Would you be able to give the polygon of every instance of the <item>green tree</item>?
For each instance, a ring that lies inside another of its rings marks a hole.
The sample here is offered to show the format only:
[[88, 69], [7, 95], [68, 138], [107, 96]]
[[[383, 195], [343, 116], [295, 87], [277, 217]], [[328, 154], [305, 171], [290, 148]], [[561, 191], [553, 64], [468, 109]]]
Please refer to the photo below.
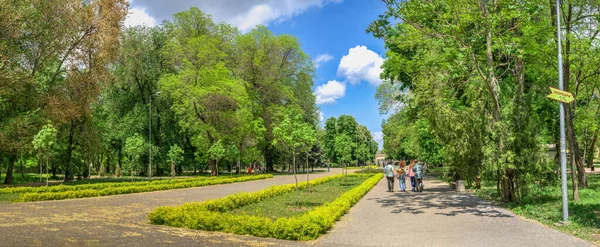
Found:
[[[48, 123], [39, 131], [34, 138], [32, 142], [34, 149], [37, 150], [40, 159], [44, 159], [46, 162], [46, 186], [48, 186], [48, 174], [49, 160], [52, 154], [52, 149], [56, 142], [57, 136], [57, 131], [51, 123]], [[40, 178], [42, 175], [42, 171], [40, 168]]]
[[275, 138], [272, 145], [280, 145], [292, 152], [292, 165], [296, 184], [297, 198], [297, 205], [298, 203], [298, 187], [297, 170], [296, 159], [297, 155], [304, 151], [306, 151], [313, 145], [315, 138], [315, 132], [311, 124], [305, 122], [302, 116], [296, 108], [292, 107], [287, 107], [283, 119], [273, 130]]
[[168, 160], [171, 164], [171, 176], [175, 178], [176, 174], [175, 165], [183, 161], [184, 157], [183, 155], [184, 151], [184, 150], [180, 148], [177, 144], [175, 144], [171, 146], [167, 155], [168, 156]]

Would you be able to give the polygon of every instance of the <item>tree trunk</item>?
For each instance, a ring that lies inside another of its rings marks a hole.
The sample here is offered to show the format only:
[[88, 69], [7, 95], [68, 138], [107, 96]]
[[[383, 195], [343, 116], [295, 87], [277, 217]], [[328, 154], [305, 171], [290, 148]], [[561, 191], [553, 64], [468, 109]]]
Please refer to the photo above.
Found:
[[12, 178], [13, 174], [14, 164], [16, 160], [16, 155], [10, 155], [9, 157], [7, 170], [6, 172], [6, 176], [4, 182], [4, 184], [11, 184], [12, 182]]
[[307, 184], [307, 188], [306, 189], [308, 193], [309, 189], [309, 154], [307, 151], [306, 156], [307, 154], [306, 159], [306, 166], [307, 182], [306, 180]]
[[294, 150], [293, 155], [293, 170], [295, 179], [296, 191], [296, 205], [299, 206], [299, 194], [298, 181], [296, 172], [297, 168], [296, 169], [296, 164], [295, 159], [296, 161], [296, 155]]
[[[577, 101], [575, 100], [569, 104], [565, 104], [565, 117], [566, 133], [570, 151], [577, 168], [577, 174], [579, 186], [587, 187], [587, 179], [583, 162], [583, 158], [581, 155], [580, 149], [578, 144], [573, 121]], [[564, 91], [569, 91], [569, 87], [571, 74], [570, 65], [570, 58], [571, 44], [570, 37], [572, 22], [572, 4], [568, 2], [568, 7], [567, 14], [564, 19], [566, 28], [565, 43], [565, 52], [564, 50], [565, 58], [563, 69]], [[576, 99], [576, 94], [573, 95]], [[575, 169], [571, 172], [574, 173]]]
[[210, 161], [209, 159], [209, 165], [211, 172], [211, 176], [217, 176], [216, 169], [217, 171], [216, 165], [216, 161], [211, 159]]
[[117, 151], [117, 165], [115, 171], [116, 178], [117, 177], [121, 177], [122, 175], [122, 149], [120, 146]]
[[108, 148], [107, 152], [106, 165], [105, 170], [105, 174], [110, 174], [111, 160], [111, 152]]
[[175, 164], [175, 162], [171, 162], [171, 175], [172, 177], [176, 177]]
[[73, 168], [72, 161], [72, 152], [74, 147], [73, 146], [73, 140], [75, 124], [73, 120], [70, 121], [69, 132], [68, 141], [67, 145], [67, 149], [66, 164], [67, 166], [65, 170], [65, 176], [64, 180], [65, 182], [74, 180]]
[[598, 138], [598, 133], [596, 133], [593, 138], [590, 146], [588, 151], [587, 162], [587, 166], [592, 170], [590, 171], [595, 171], [594, 164], [594, 156], [596, 155], [595, 150], [596, 152], [596, 148], [595, 148]]
[[267, 171], [272, 172], [274, 171], [274, 152], [275, 152], [273, 147], [271, 144], [267, 144], [264, 150], [264, 156], [266, 168]]
[[575, 157], [571, 156], [571, 160], [570, 164], [571, 172], [572, 183], [573, 191], [573, 199], [575, 202], [579, 201], [579, 187], [577, 181], [576, 181], [574, 165], [573, 165]]

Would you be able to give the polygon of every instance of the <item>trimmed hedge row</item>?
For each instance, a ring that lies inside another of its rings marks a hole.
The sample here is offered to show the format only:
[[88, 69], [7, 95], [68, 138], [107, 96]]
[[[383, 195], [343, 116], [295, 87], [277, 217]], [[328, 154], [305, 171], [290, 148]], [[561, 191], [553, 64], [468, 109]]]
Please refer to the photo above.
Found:
[[[197, 177], [193, 178], [164, 179], [150, 181], [122, 182], [118, 182], [96, 183], [92, 184], [70, 185], [66, 185], [62, 184], [48, 187], [13, 187], [0, 189], [0, 194], [23, 193], [31, 193], [54, 192], [76, 191], [79, 190], [99, 190], [109, 188], [120, 187], [137, 186], [141, 186], [161, 184], [168, 184], [207, 180], [223, 178], [221, 177]], [[241, 175], [237, 175], [233, 177], [238, 177]]]
[[[226, 211], [263, 200], [266, 198], [295, 190], [294, 184], [273, 187], [252, 193], [241, 193], [201, 203], [188, 203], [175, 207], [158, 207], [147, 216], [153, 224], [166, 225], [177, 227], [182, 227], [199, 230], [216, 231], [246, 235], [252, 235], [260, 237], [267, 237], [292, 240], [310, 240], [315, 239], [331, 228], [333, 224], [381, 180], [384, 174], [353, 174], [347, 176], [360, 176], [371, 177], [358, 186], [344, 193], [334, 201], [306, 212], [299, 216], [279, 218], [275, 220], [267, 217], [231, 214]], [[311, 184], [317, 184], [341, 178], [341, 174], [312, 181]], [[306, 188], [306, 181], [301, 186]]]
[[262, 174], [260, 175], [229, 177], [218, 177], [203, 179], [199, 179], [174, 183], [145, 184], [141, 185], [136, 184], [127, 186], [110, 187], [98, 190], [90, 189], [77, 190], [58, 192], [22, 193], [14, 202], [23, 202], [66, 199], [94, 197], [113, 195], [145, 192], [176, 189], [207, 186], [212, 185], [233, 183], [263, 179], [272, 178], [273, 174]]

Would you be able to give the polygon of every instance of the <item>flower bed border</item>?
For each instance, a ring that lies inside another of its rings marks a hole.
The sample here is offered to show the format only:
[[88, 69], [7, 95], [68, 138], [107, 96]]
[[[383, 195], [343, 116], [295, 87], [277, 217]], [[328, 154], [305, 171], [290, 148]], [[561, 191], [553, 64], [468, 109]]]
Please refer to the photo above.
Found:
[[190, 179], [181, 179], [185, 181], [162, 183], [137, 184], [133, 182], [128, 185], [108, 187], [101, 189], [87, 189], [73, 190], [58, 192], [33, 192], [21, 194], [14, 202], [27, 202], [36, 201], [57, 200], [79, 198], [95, 197], [112, 195], [125, 194], [156, 191], [176, 189], [207, 186], [212, 185], [225, 184], [272, 178], [273, 174], [262, 174], [260, 175], [229, 177], [219, 177], [199, 179], [200, 178]]
[[[180, 206], [165, 206], [154, 209], [148, 216], [152, 224], [164, 225], [210, 231], [218, 231], [243, 235], [252, 235], [260, 237], [267, 237], [291, 240], [310, 240], [315, 239], [322, 235], [357, 202], [381, 180], [384, 174], [354, 174], [346, 176], [360, 176], [369, 177], [365, 182], [346, 192], [332, 202], [308, 211], [301, 215], [290, 217], [282, 217], [275, 220], [266, 217], [232, 214], [227, 211], [261, 201], [267, 198], [295, 190], [295, 184], [276, 186], [250, 193], [238, 193], [222, 198], [199, 203], [187, 203]], [[314, 185], [324, 183], [341, 177], [341, 174], [310, 181], [308, 185]], [[305, 188], [308, 183], [304, 182], [299, 186]]]

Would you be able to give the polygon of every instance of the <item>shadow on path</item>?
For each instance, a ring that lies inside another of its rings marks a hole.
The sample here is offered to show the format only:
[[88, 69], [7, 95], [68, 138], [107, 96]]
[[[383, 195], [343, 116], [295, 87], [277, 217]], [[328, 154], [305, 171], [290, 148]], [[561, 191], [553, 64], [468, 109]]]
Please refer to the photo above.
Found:
[[380, 204], [385, 208], [393, 208], [392, 213], [397, 214], [403, 213], [422, 214], [429, 210], [436, 210], [435, 215], [454, 216], [462, 214], [469, 214], [484, 217], [515, 217], [512, 215], [495, 209], [489, 202], [482, 200], [475, 196], [470, 194], [456, 192], [448, 188], [447, 184], [432, 182], [422, 193], [414, 192], [399, 192], [389, 193], [382, 197], [370, 198], [366, 200], [373, 200]]

